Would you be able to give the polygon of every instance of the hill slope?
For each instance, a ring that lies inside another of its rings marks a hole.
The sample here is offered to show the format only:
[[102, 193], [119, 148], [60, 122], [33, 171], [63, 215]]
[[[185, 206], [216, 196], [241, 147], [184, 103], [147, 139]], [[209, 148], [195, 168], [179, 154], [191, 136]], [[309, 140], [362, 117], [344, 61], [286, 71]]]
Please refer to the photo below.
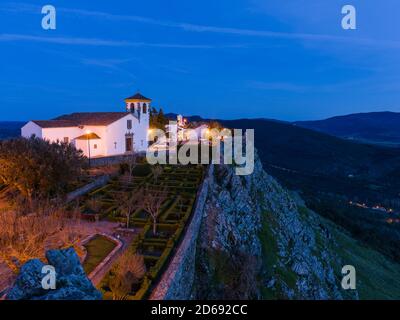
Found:
[[[279, 180], [287, 189], [299, 191], [307, 206], [322, 216], [327, 218], [349, 231], [352, 236], [396, 261], [400, 262], [400, 254], [398, 250], [398, 244], [400, 240], [400, 223], [387, 223], [391, 218], [400, 218], [400, 202], [398, 195], [400, 188], [400, 149], [359, 143], [342, 139], [286, 123], [259, 119], [243, 119], [230, 121], [220, 121], [227, 127], [244, 129], [249, 128], [255, 129], [255, 143], [264, 167], [271, 175]], [[350, 200], [354, 203], [364, 203], [371, 207], [378, 205], [394, 209], [395, 213], [378, 211], [351, 205]]]
[[[233, 166], [223, 165], [215, 166], [208, 193], [196, 250], [196, 276], [194, 284], [193, 297], [197, 299], [334, 299], [400, 299], [400, 265], [392, 262], [383, 255], [360, 244], [340, 228], [306, 208], [300, 198], [289, 193], [273, 178], [264, 171], [260, 162], [256, 156], [255, 170], [252, 175], [241, 177], [235, 175]], [[346, 291], [341, 288], [341, 268], [347, 264], [354, 265], [357, 273], [357, 291]]]
[[[233, 128], [251, 128], [255, 130], [255, 143], [263, 163], [269, 172], [281, 179], [292, 189], [304, 187], [330, 192], [335, 191], [348, 196], [362, 196], [372, 200], [379, 197], [379, 193], [384, 192], [386, 197], [397, 197], [397, 190], [400, 190], [400, 150], [392, 148], [385, 148], [348, 141], [287, 123], [258, 119], [240, 119], [242, 120], [221, 121], [224, 125]], [[349, 175], [354, 176], [350, 180]], [[293, 179], [294, 175], [298, 179]]]
[[315, 130], [343, 138], [352, 139], [374, 143], [392, 145], [400, 145], [400, 113], [390, 112], [373, 112], [371, 113], [363, 113], [340, 116], [333, 117], [325, 120], [313, 121], [301, 121], [293, 123], [299, 126]]

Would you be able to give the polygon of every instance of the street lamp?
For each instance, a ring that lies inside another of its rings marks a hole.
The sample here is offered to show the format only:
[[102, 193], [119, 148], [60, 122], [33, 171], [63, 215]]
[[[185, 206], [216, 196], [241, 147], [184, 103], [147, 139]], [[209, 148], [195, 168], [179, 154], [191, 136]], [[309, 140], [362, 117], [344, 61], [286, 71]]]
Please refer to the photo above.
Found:
[[89, 168], [91, 165], [91, 149], [90, 140], [101, 140], [101, 137], [99, 136], [95, 133], [90, 130], [86, 130], [84, 134], [74, 139], [77, 140], [87, 141], [88, 156], [89, 162]]
[[90, 142], [90, 136], [92, 132], [89, 130], [87, 130], [86, 133], [88, 148], [88, 155], [89, 163], [89, 167], [91, 167], [91, 157]]

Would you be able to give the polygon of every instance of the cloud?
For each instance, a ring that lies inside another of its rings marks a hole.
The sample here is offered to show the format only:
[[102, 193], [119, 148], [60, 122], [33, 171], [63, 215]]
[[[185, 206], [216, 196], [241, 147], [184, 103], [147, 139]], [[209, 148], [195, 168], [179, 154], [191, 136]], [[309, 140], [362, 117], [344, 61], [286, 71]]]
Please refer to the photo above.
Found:
[[[379, 40], [368, 38], [357, 38], [353, 36], [342, 36], [326, 34], [286, 32], [281, 32], [266, 30], [258, 30], [242, 28], [225, 27], [176, 22], [157, 19], [134, 15], [124, 15], [98, 11], [92, 11], [79, 9], [60, 7], [56, 7], [57, 12], [71, 14], [78, 16], [82, 16], [117, 21], [129, 21], [166, 27], [180, 29], [185, 31], [201, 33], [205, 32], [219, 34], [255, 37], [286, 39], [291, 40], [337, 42], [365, 46], [383, 46], [393, 48], [400, 48], [400, 41]], [[93, 45], [101, 45], [120, 45], [151, 46], [169, 48], [213, 48], [216, 46], [202, 45], [157, 44], [132, 43], [128, 44], [125, 42], [114, 42], [110, 44], [110, 41], [102, 41], [98, 39]], [[35, 13], [40, 12], [40, 6], [25, 4], [7, 3], [0, 7], [0, 10], [4, 11], [15, 12]], [[224, 47], [243, 47], [246, 45], [229, 45]], [[87, 41], [89, 45], [93, 41]]]
[[262, 37], [295, 40], [318, 41], [353, 42], [360, 44], [369, 45], [377, 44], [375, 40], [367, 39], [361, 39], [323, 34], [297, 33], [278, 32], [265, 30], [259, 30], [239, 28], [225, 27], [176, 22], [171, 21], [159, 20], [141, 16], [131, 15], [120, 15], [107, 13], [103, 12], [64, 8], [59, 8], [58, 11], [73, 14], [80, 16], [92, 16], [90, 17], [119, 21], [129, 21], [155, 25], [172, 28], [177, 28], [188, 32], [224, 34], [241, 36]]
[[319, 84], [303, 84], [288, 82], [249, 81], [245, 84], [248, 88], [258, 90], [270, 92], [285, 92], [302, 94], [315, 93], [334, 93], [353, 92], [356, 90], [367, 90], [371, 93], [385, 93], [389, 92], [396, 93], [400, 90], [400, 78], [397, 76], [393, 77], [383, 77], [380, 82], [377, 82], [375, 78], [366, 78], [333, 83]]
[[132, 61], [132, 59], [108, 59], [86, 58], [82, 58], [78, 60], [80, 61], [79, 62], [85, 65], [103, 68], [103, 69], [111, 71], [115, 71], [120, 73], [124, 73], [128, 75], [129, 77], [133, 79], [137, 79], [137, 76], [130, 72], [128, 68], [124, 68], [119, 65]]
[[[145, 17], [144, 16], [112, 14], [107, 12], [93, 11], [71, 8], [57, 7], [57, 12], [80, 16], [98, 18], [103, 20], [106, 19], [116, 21], [129, 21], [166, 27], [180, 29], [187, 32], [208, 33], [231, 35], [253, 37], [258, 37], [317, 42], [330, 42], [350, 44], [358, 46], [400, 48], [400, 41], [382, 40], [349, 36], [342, 36], [327, 34], [287, 32], [279, 32], [267, 30], [256, 30], [252, 29], [203, 25], [162, 20]], [[216, 48], [212, 45], [190, 45], [168, 44], [156, 44], [134, 43], [128, 44], [125, 42], [112, 44], [108, 41], [96, 41], [102, 43], [99, 45], [125, 45], [148, 46], [171, 48]], [[28, 4], [6, 3], [0, 7], [2, 11], [35, 13], [40, 12], [40, 7]], [[245, 47], [245, 45], [228, 45], [223, 47]], [[91, 41], [87, 41], [89, 45]]]
[[100, 67], [112, 68], [116, 67], [124, 63], [131, 61], [133, 59], [102, 59], [88, 58], [84, 58], [79, 61], [82, 63], [87, 65], [102, 66]]
[[358, 80], [348, 81], [326, 84], [300, 84], [289, 82], [271, 82], [255, 81], [251, 81], [247, 83], [247, 87], [254, 89], [260, 90], [271, 91], [280, 91], [296, 93], [305, 93], [320, 92], [329, 93], [351, 89], [363, 87], [369, 87], [370, 89], [377, 88], [373, 79], [362, 79]]
[[243, 44], [232, 44], [234, 45], [226, 44], [219, 45], [187, 44], [161, 43], [133, 42], [129, 41], [110, 40], [94, 38], [61, 37], [50, 37], [21, 34], [0, 34], [0, 42], [9, 42], [24, 41], [48, 43], [56, 44], [69, 45], [103, 46], [122, 47], [140, 47], [163, 48], [192, 49], [201, 49], [236, 48], [242, 48], [247, 46]]

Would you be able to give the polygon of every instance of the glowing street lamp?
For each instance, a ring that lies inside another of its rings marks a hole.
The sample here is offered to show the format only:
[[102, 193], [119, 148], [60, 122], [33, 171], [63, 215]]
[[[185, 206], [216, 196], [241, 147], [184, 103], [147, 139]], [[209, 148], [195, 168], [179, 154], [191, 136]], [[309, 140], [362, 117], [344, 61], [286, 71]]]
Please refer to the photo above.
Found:
[[90, 142], [90, 136], [92, 133], [92, 131], [90, 130], [86, 130], [86, 134], [88, 147], [88, 155], [89, 163], [89, 167], [91, 167], [91, 157]]
[[91, 166], [91, 151], [90, 140], [100, 140], [101, 138], [95, 133], [90, 130], [86, 130], [84, 135], [77, 137], [76, 140], [86, 140], [87, 142], [88, 151], [89, 167]]

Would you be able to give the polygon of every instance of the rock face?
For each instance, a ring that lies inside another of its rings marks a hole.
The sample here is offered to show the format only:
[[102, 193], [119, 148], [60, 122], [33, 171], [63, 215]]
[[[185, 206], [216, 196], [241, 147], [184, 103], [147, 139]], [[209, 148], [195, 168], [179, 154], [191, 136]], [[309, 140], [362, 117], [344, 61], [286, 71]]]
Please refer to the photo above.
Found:
[[73, 248], [61, 250], [50, 250], [45, 254], [49, 265], [54, 266], [56, 273], [56, 290], [46, 290], [42, 288], [42, 279], [47, 274], [42, 274], [42, 269], [45, 265], [42, 261], [35, 259], [28, 261], [22, 266], [19, 274], [12, 288], [7, 296], [7, 300], [97, 300], [102, 299], [101, 293], [95, 288], [87, 277], [80, 263], [79, 258]]
[[192, 298], [203, 299], [330, 299], [357, 298], [357, 293], [347, 294], [341, 288], [341, 274], [342, 262], [336, 254], [335, 242], [329, 231], [320, 220], [318, 216], [304, 207], [263, 170], [260, 160], [256, 157], [254, 174], [247, 176], [235, 176], [234, 166], [222, 165], [215, 166], [213, 178], [209, 182], [208, 193], [197, 243], [196, 258], [196, 277], [193, 288]]

